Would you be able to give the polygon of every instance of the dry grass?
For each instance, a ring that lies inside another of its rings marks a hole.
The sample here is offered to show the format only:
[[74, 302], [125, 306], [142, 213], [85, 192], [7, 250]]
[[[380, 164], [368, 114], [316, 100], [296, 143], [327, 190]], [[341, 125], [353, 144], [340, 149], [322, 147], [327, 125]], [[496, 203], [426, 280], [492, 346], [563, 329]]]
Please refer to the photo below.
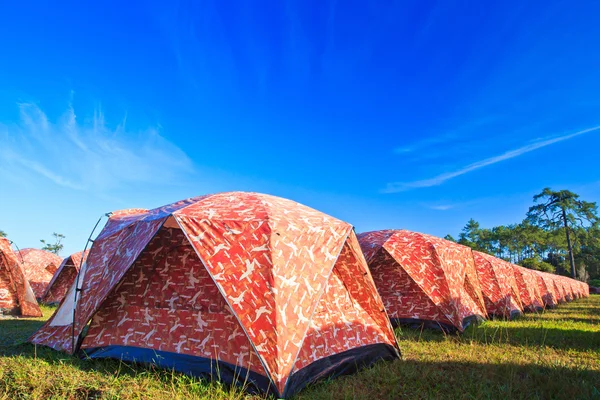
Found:
[[[529, 399], [600, 399], [600, 296], [592, 296], [541, 314], [529, 314], [515, 321], [489, 321], [469, 329], [462, 336], [447, 336], [439, 332], [407, 330], [397, 331], [404, 358], [393, 363], [382, 363], [353, 375], [315, 384], [300, 393], [298, 399], [367, 399], [427, 398], [502, 399], [508, 398]], [[0, 398], [49, 399], [117, 398], [122, 399], [156, 398], [185, 399], [248, 399], [241, 390], [167, 371], [131, 365], [111, 360], [81, 360], [47, 349], [22, 343], [54, 310], [44, 308], [45, 318], [0, 320]]]

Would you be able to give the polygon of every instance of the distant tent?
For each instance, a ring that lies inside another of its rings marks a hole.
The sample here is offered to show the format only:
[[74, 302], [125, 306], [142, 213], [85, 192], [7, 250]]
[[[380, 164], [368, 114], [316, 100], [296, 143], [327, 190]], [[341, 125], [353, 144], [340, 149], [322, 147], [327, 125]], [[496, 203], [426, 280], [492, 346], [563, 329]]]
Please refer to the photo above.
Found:
[[42, 303], [51, 304], [60, 303], [63, 298], [74, 281], [80, 269], [81, 263], [84, 258], [84, 253], [81, 251], [64, 258], [59, 268], [54, 274], [41, 300]]
[[487, 254], [476, 251], [473, 251], [474, 260], [486, 307], [488, 314], [506, 318], [512, 318], [519, 315], [523, 312], [523, 308], [520, 297], [519, 290], [515, 277], [515, 273], [511, 264], [505, 261]]
[[554, 282], [550, 275], [546, 273], [539, 271], [534, 271], [537, 277], [538, 283], [544, 304], [545, 308], [555, 308], [558, 304], [558, 299]]
[[23, 270], [7, 238], [0, 237], [0, 313], [18, 314], [29, 317], [41, 317], [42, 313], [35, 298], [35, 296], [26, 278]]
[[26, 248], [19, 251], [17, 254], [19, 261], [22, 261], [22, 266], [26, 277], [30, 284], [35, 296], [39, 299], [43, 296], [46, 289], [54, 274], [58, 269], [63, 260], [56, 254], [43, 250], [31, 248]]
[[[215, 375], [227, 382], [241, 381], [256, 389], [282, 397], [291, 396], [312, 381], [349, 372], [382, 359], [391, 360], [399, 357], [396, 339], [351, 225], [292, 201], [262, 194], [233, 192], [188, 199], [146, 212], [134, 213], [115, 213], [95, 240], [80, 273], [79, 285], [74, 284], [54, 315], [29, 341], [72, 353], [80, 348], [91, 358], [110, 358], [151, 363], [195, 375]], [[81, 335], [90, 322], [87, 335]], [[79, 293], [74, 304], [73, 293]]]
[[558, 300], [558, 304], [567, 302], [567, 297], [565, 289], [562, 283], [562, 281], [558, 275], [552, 274], [547, 273], [547, 274], [552, 281], [554, 285], [555, 292]]
[[423, 325], [435, 328], [463, 331], [470, 322], [487, 317], [482, 293], [477, 276], [471, 249], [455, 243], [429, 235], [402, 230], [384, 230], [358, 234], [360, 243], [372, 273], [375, 283], [393, 323], [398, 324]]
[[517, 265], [513, 265], [513, 269], [515, 273], [515, 277], [519, 291], [521, 300], [525, 311], [534, 312], [544, 310], [544, 302], [538, 281], [538, 276], [534, 271]]
[[570, 302], [574, 300], [573, 292], [572, 291], [570, 285], [569, 278], [557, 275], [559, 283], [561, 287], [565, 301]]

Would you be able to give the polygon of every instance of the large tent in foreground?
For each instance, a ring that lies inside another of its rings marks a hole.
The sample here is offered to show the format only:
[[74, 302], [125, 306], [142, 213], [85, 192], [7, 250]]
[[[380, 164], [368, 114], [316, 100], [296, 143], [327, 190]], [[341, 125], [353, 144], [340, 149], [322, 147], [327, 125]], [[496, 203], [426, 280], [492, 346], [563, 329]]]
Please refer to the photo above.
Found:
[[402, 230], [384, 230], [362, 233], [358, 237], [377, 287], [392, 321], [397, 324], [424, 325], [430, 327], [462, 331], [472, 321], [487, 317], [482, 293], [475, 268], [471, 248], [429, 235]]
[[79, 271], [83, 259], [85, 258], [84, 252], [80, 251], [69, 256], [64, 259], [55, 273], [40, 301], [46, 304], [51, 304], [60, 303], [63, 298], [74, 281]]
[[[78, 292], [72, 287], [55, 314], [29, 341], [72, 353], [80, 349], [91, 358], [106, 357], [152, 363], [196, 375], [210, 374], [228, 382], [242, 381], [255, 388], [282, 397], [291, 396], [311, 381], [348, 372], [381, 359], [397, 359], [399, 353], [394, 333], [351, 225], [289, 200], [253, 193], [233, 192], [188, 199], [146, 212], [113, 216], [95, 240], [80, 273]], [[79, 293], [74, 306], [73, 293]], [[89, 323], [87, 335], [81, 334]]]
[[0, 236], [0, 314], [4, 313], [17, 314], [30, 317], [41, 317], [42, 313], [39, 307], [34, 294], [25, 276], [25, 274], [14, 252], [8, 239]]
[[525, 311], [533, 312], [542, 311], [544, 308], [544, 301], [541, 293], [537, 275], [533, 270], [512, 264], [513, 268], [523, 307]]
[[48, 285], [52, 279], [54, 274], [58, 269], [62, 261], [61, 257], [48, 251], [31, 248], [26, 248], [18, 251], [17, 256], [19, 260], [22, 264], [25, 275], [31, 286], [36, 298], [40, 299], [44, 294]]
[[485, 253], [473, 251], [474, 260], [485, 303], [486, 309], [489, 315], [512, 319], [514, 317], [520, 315], [524, 311], [520, 297], [519, 290], [512, 265], [505, 261]]

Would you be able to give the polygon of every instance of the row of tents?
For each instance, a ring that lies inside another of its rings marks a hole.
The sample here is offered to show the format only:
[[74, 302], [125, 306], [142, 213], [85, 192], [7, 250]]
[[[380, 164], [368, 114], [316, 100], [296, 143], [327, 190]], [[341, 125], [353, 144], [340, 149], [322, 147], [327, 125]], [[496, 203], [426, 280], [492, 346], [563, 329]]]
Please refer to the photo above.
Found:
[[[135, 209], [113, 212], [87, 252], [64, 259], [42, 296], [46, 302], [61, 301], [54, 315], [28, 340], [32, 343], [91, 358], [111, 358], [153, 364], [197, 376], [216, 376], [228, 383], [244, 383], [248, 388], [287, 398], [318, 379], [344, 374], [377, 361], [399, 359], [400, 351], [392, 326], [398, 324], [415, 324], [461, 332], [473, 321], [493, 317], [511, 318], [525, 311], [537, 311], [590, 294], [587, 285], [576, 280], [522, 268], [455, 243], [424, 234], [400, 230], [377, 231], [356, 235], [351, 225], [293, 201], [257, 193], [233, 192], [191, 198], [152, 210]], [[24, 315], [34, 315], [35, 295], [16, 266], [19, 262], [3, 244], [4, 269], [13, 275], [13, 286], [24, 289], [16, 298]]]

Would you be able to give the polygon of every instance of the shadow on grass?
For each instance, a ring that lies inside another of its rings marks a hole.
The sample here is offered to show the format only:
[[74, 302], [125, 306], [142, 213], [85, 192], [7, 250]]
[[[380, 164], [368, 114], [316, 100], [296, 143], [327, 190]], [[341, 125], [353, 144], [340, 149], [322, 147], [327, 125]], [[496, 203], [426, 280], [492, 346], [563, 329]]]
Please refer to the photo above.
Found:
[[380, 363], [370, 369], [364, 370], [355, 375], [314, 385], [298, 395], [298, 399], [335, 399], [358, 398], [388, 399], [409, 398], [490, 399], [504, 399], [508, 398], [523, 399], [600, 399], [600, 372], [591, 370], [560, 367], [553, 368], [534, 365], [504, 364], [491, 364], [464, 362], [427, 362], [411, 360], [407, 361], [396, 361], [391, 364]]
[[2, 350], [3, 346], [9, 346], [25, 342], [30, 336], [42, 326], [45, 322], [44, 320], [28, 319], [20, 317], [15, 318], [11, 317], [12, 318], [6, 318], [0, 319], [0, 355], [2, 355]]

